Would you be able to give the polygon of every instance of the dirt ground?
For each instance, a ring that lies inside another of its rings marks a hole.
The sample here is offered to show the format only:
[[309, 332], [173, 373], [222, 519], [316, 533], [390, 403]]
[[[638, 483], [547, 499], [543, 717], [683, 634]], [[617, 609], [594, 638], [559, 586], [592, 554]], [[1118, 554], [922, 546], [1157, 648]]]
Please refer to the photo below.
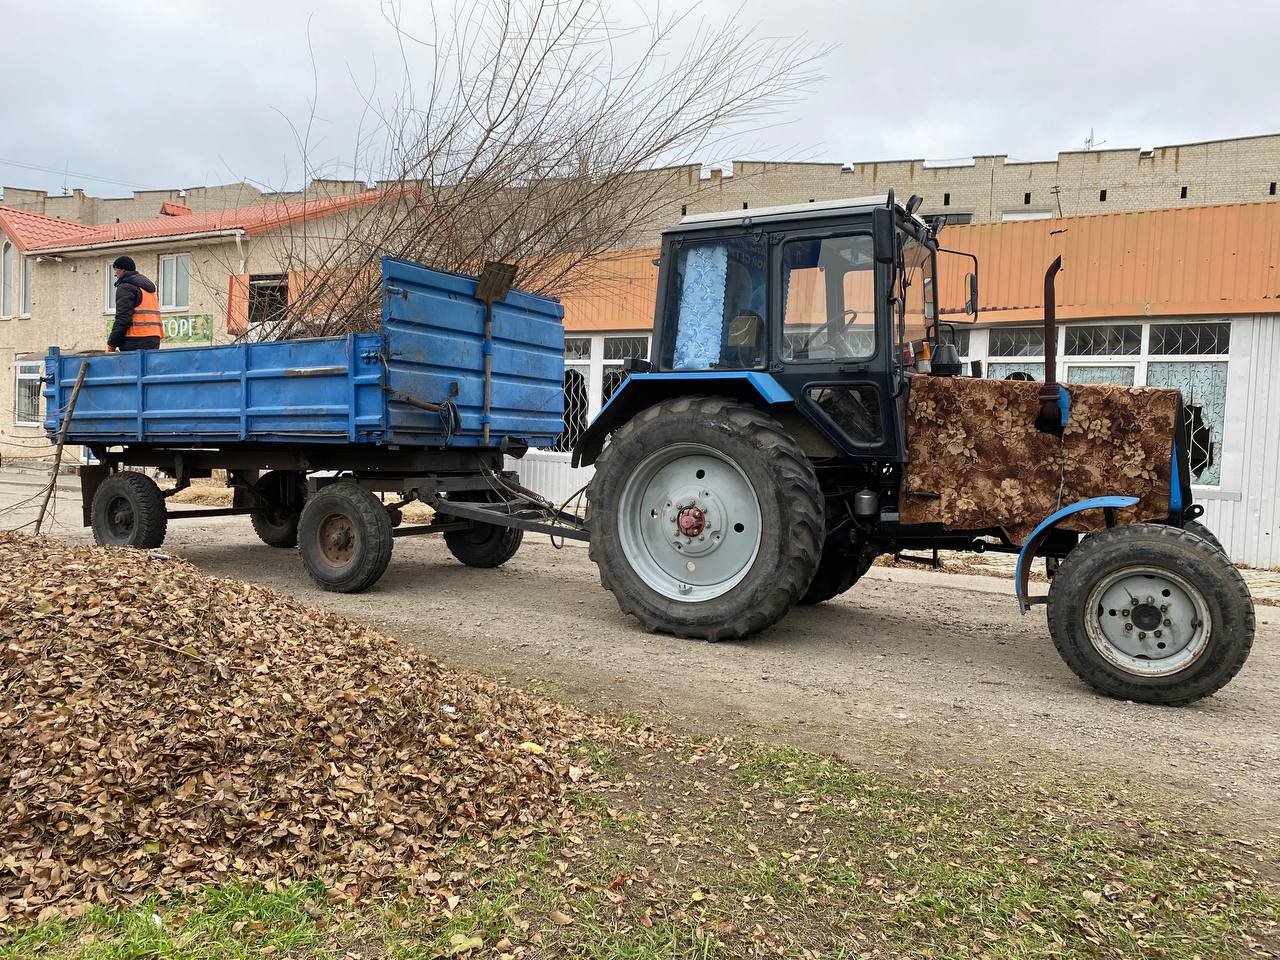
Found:
[[[771, 631], [748, 642], [709, 644], [647, 634], [620, 612], [579, 545], [554, 550], [543, 537], [531, 537], [513, 561], [499, 570], [473, 570], [456, 563], [436, 537], [398, 539], [390, 569], [379, 584], [362, 595], [326, 594], [311, 585], [294, 551], [269, 549], [256, 539], [245, 517], [174, 521], [165, 547], [211, 573], [258, 582], [369, 621], [453, 664], [512, 679], [582, 704], [657, 714], [687, 730], [722, 733], [734, 728], [837, 753], [872, 766], [998, 767], [1005, 776], [1122, 777], [1188, 794], [1204, 804], [1206, 821], [1244, 822], [1261, 833], [1280, 832], [1280, 608], [1259, 606], [1255, 651], [1241, 674], [1222, 693], [1189, 708], [1161, 708], [1105, 699], [1082, 685], [1059, 659], [1047, 634], [1042, 607], [1020, 617], [1008, 582], [996, 578], [879, 567], [842, 598], [819, 607], [797, 610]], [[61, 490], [53, 536], [88, 542], [74, 491]], [[32, 495], [33, 486], [0, 476], [0, 509]], [[15, 527], [33, 516], [25, 508], [0, 514], [0, 526]]]

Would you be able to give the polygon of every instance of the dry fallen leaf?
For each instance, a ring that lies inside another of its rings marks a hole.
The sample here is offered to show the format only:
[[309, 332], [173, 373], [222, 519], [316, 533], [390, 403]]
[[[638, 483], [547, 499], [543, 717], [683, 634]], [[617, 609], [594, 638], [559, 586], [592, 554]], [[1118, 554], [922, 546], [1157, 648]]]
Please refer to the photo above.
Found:
[[120, 902], [185, 885], [239, 880], [272, 882], [321, 877], [335, 901], [380, 896], [406, 884], [434, 896], [444, 875], [459, 886], [445, 901], [456, 908], [472, 871], [457, 860], [455, 837], [466, 836], [476, 850], [509, 833], [523, 840], [567, 817], [564, 790], [580, 722], [555, 704], [476, 676], [448, 670], [421, 652], [353, 621], [258, 586], [208, 577], [182, 560], [134, 551], [74, 547], [49, 539], [0, 532], [0, 691], [0, 860], [0, 923], [18, 915], [32, 919], [83, 904]]

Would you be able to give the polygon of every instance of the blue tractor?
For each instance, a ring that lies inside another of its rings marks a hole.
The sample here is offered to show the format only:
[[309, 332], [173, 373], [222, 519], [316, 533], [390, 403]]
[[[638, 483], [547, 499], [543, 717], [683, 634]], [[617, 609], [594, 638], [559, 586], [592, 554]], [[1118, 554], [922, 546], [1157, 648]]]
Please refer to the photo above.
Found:
[[[1174, 390], [1058, 383], [1052, 355], [1043, 382], [986, 379], [960, 367], [954, 325], [977, 316], [977, 263], [958, 287], [967, 304], [950, 312], [938, 308], [941, 223], [917, 217], [918, 197], [903, 203], [884, 197], [688, 217], [663, 235], [651, 360], [638, 363], [574, 448], [574, 464], [596, 466], [587, 494], [590, 553], [604, 585], [646, 629], [708, 640], [744, 638], [776, 623], [796, 604], [819, 604], [851, 588], [879, 555], [912, 550], [995, 550], [1017, 554], [1016, 593], [1022, 611], [1046, 602], [1050, 636], [1077, 676], [1108, 695], [1143, 702], [1183, 705], [1217, 691], [1240, 670], [1252, 646], [1256, 620], [1248, 589], [1193, 504], [1191, 478], [1207, 465], [1189, 454], [1202, 421]], [[1053, 290], [1059, 260], [1046, 273], [1046, 352], [1056, 343]], [[1046, 597], [1029, 593], [1030, 567], [1041, 556], [1052, 579]]]

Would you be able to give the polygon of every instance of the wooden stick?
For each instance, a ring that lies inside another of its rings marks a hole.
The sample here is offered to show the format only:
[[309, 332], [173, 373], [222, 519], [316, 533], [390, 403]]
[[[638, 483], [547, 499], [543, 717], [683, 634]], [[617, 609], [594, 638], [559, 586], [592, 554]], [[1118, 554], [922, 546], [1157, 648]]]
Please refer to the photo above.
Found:
[[35, 526], [35, 535], [39, 536], [42, 524], [56, 483], [65, 444], [65, 439], [78, 397], [88, 369], [89, 364], [86, 359], [81, 364], [63, 419], [59, 433], [51, 479], [46, 489]]

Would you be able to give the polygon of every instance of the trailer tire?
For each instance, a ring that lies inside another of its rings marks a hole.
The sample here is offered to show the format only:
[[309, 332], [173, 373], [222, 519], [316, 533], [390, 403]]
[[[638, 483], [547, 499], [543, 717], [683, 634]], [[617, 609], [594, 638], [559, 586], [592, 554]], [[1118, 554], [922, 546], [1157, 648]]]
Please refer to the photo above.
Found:
[[305, 504], [306, 496], [305, 474], [298, 471], [273, 470], [263, 475], [257, 482], [258, 497], [268, 502], [268, 507], [254, 510], [250, 515], [252, 527], [260, 539], [269, 546], [277, 548], [292, 548], [298, 545], [298, 528], [302, 509]]
[[330, 592], [351, 593], [360, 592], [375, 583], [383, 575], [390, 561], [394, 540], [390, 518], [384, 505], [373, 493], [352, 482], [339, 482], [324, 487], [306, 503], [301, 514], [298, 530], [298, 547], [306, 570], [317, 585]]
[[1117, 527], [1086, 538], [1063, 560], [1048, 592], [1048, 624], [1056, 647], [1068, 666], [1084, 681], [1108, 696], [1140, 702], [1175, 706], [1191, 703], [1221, 689], [1241, 669], [1251, 650], [1255, 629], [1254, 605], [1242, 576], [1218, 548], [1193, 532], [1161, 524], [1143, 523]]
[[801, 448], [775, 419], [746, 404], [718, 396], [671, 399], [645, 410], [614, 433], [598, 459], [588, 490], [589, 555], [598, 567], [602, 585], [614, 594], [622, 611], [635, 616], [646, 629], [706, 640], [736, 639], [755, 634], [779, 621], [804, 595], [817, 569], [824, 536], [824, 499], [813, 467]]
[[519, 529], [478, 522], [467, 529], [446, 531], [443, 536], [446, 545], [453, 556], [463, 564], [476, 568], [495, 568], [505, 563], [514, 556], [522, 544], [524, 532]]
[[1183, 529], [1209, 542], [1217, 549], [1225, 555], [1227, 552], [1224, 545], [1208, 527], [1196, 520], [1190, 520], [1183, 523]]
[[95, 542], [100, 546], [151, 549], [160, 547], [165, 539], [167, 527], [167, 511], [164, 497], [154, 480], [144, 474], [134, 471], [123, 471], [108, 476], [98, 487], [94, 494], [91, 506], [91, 526]]
[[835, 545], [829, 537], [825, 546], [812, 582], [797, 604], [804, 606], [817, 605], [833, 598], [851, 589], [873, 565], [876, 553], [872, 548], [865, 548], [855, 556], [850, 556], [846, 551]]

